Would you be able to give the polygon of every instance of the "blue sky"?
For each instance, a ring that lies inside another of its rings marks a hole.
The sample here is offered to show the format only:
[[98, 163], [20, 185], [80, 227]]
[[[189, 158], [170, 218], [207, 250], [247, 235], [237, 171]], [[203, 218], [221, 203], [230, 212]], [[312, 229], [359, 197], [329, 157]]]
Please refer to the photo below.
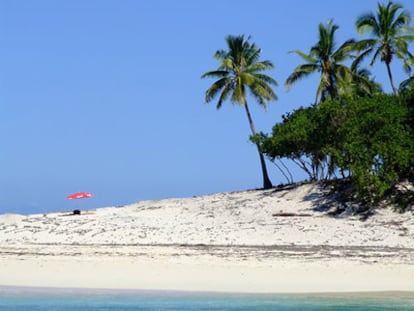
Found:
[[[360, 14], [375, 10], [377, 1], [371, 0], [326, 1], [322, 0], [301, 0], [279, 1], [266, 0], [152, 1], [79, 0], [45, 1], [0, 0], [0, 208], [0, 212], [32, 213], [123, 205], [140, 200], [200, 195], [218, 192], [257, 188], [261, 186], [261, 173], [257, 151], [248, 139], [250, 133], [244, 110], [227, 102], [219, 112], [213, 104], [204, 104], [204, 93], [214, 80], [199, 79], [204, 72], [217, 68], [218, 64], [212, 56], [217, 49], [225, 48], [225, 35], [252, 35], [252, 41], [262, 48], [262, 58], [273, 61], [276, 69], [268, 73], [280, 83], [276, 90], [279, 100], [270, 104], [266, 112], [250, 100], [250, 106], [257, 129], [268, 133], [283, 113], [311, 104], [315, 95], [317, 76], [301, 81], [288, 92], [283, 87], [285, 79], [302, 61], [288, 50], [297, 49], [306, 52], [317, 40], [317, 25], [332, 18], [340, 27], [337, 33], [338, 44], [349, 38], [359, 38], [354, 27], [355, 20]], [[383, 64], [378, 64], [371, 70], [386, 92], [390, 91]], [[96, 195], [90, 199], [66, 202], [65, 196], [76, 191], [89, 191]], [[285, 181], [273, 165], [268, 163], [271, 180], [276, 185]], [[404, 78], [400, 62], [392, 64], [397, 84]], [[406, 0], [398, 2], [414, 15], [414, 1]], [[297, 180], [305, 176], [292, 167]]]

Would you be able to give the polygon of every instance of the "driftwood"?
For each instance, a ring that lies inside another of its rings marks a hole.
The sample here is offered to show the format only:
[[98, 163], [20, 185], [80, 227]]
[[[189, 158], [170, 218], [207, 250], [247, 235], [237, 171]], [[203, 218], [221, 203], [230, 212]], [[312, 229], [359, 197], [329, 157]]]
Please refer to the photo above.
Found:
[[271, 215], [274, 217], [311, 217], [312, 215], [313, 214], [299, 213], [286, 213], [280, 212], [282, 213], [276, 213]]

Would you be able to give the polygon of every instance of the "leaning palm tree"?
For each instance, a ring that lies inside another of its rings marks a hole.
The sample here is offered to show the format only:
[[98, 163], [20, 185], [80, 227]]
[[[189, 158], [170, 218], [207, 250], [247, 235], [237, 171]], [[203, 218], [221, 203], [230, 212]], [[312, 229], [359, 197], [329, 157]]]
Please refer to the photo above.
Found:
[[288, 89], [299, 80], [312, 74], [319, 72], [320, 76], [319, 84], [317, 90], [315, 101], [316, 104], [319, 98], [321, 102], [329, 97], [334, 98], [338, 96], [342, 91], [339, 83], [341, 79], [351, 79], [354, 75], [351, 69], [341, 63], [352, 57], [351, 53], [353, 48], [354, 40], [349, 40], [344, 43], [336, 50], [335, 33], [340, 26], [335, 25], [331, 19], [325, 24], [319, 24], [319, 40], [310, 50], [309, 54], [296, 50], [290, 52], [295, 53], [308, 63], [297, 66], [292, 74], [287, 79], [284, 86]]
[[370, 63], [371, 67], [380, 57], [381, 62], [385, 63], [389, 80], [394, 94], [399, 94], [393, 79], [390, 65], [394, 55], [403, 60], [405, 65], [410, 62], [412, 62], [413, 56], [408, 49], [409, 42], [414, 41], [414, 29], [409, 26], [411, 19], [409, 13], [400, 5], [389, 1], [387, 5], [378, 3], [376, 15], [372, 13], [365, 14], [359, 17], [356, 22], [356, 28], [360, 34], [367, 32], [371, 34], [372, 38], [359, 41], [356, 45], [357, 51], [362, 52], [355, 61], [359, 62], [367, 56], [373, 53], [372, 59]]
[[[208, 103], [218, 96], [217, 109], [221, 108], [223, 102], [229, 99], [233, 103], [239, 104], [244, 107], [246, 112], [251, 131], [254, 137], [257, 134], [247, 102], [248, 91], [251, 96], [257, 100], [258, 104], [266, 108], [268, 101], [276, 100], [277, 96], [271, 85], [277, 85], [277, 82], [269, 76], [263, 73], [263, 71], [272, 69], [273, 65], [269, 60], [259, 61], [261, 50], [253, 43], [249, 43], [250, 37], [245, 40], [244, 35], [238, 36], [232, 36], [230, 35], [225, 38], [229, 50], [218, 50], [213, 56], [221, 63], [217, 70], [209, 71], [203, 74], [202, 78], [210, 77], [214, 78], [218, 78], [207, 90], [205, 94], [205, 100]], [[261, 164], [263, 179], [263, 188], [268, 189], [273, 186], [268, 175], [264, 157], [258, 145], [257, 146]]]

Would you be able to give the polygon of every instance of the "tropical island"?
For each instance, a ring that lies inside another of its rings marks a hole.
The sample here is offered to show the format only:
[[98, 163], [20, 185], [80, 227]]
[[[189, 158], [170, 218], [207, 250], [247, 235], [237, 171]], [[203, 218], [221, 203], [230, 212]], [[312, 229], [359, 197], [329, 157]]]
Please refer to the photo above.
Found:
[[[335, 186], [335, 190], [347, 189], [349, 199], [354, 200], [370, 209], [386, 198], [400, 207], [401, 211], [410, 209], [414, 199], [412, 191], [399, 187], [402, 181], [413, 181], [414, 155], [414, 77], [412, 73], [414, 58], [408, 48], [410, 42], [414, 40], [414, 28], [410, 27], [411, 18], [408, 12], [403, 10], [402, 6], [390, 2], [386, 4], [378, 4], [377, 13], [370, 13], [360, 16], [355, 25], [360, 34], [369, 34], [362, 40], [349, 39], [337, 48], [335, 34], [339, 27], [332, 20], [318, 25], [319, 40], [307, 53], [296, 50], [291, 52], [300, 56], [306, 63], [297, 66], [292, 74], [286, 79], [285, 86], [289, 88], [311, 74], [319, 74], [320, 78], [313, 106], [303, 107], [282, 116], [282, 122], [275, 125], [271, 134], [257, 133], [247, 102], [248, 94], [265, 108], [268, 101], [276, 100], [277, 96], [272, 87], [278, 83], [263, 72], [274, 67], [270, 61], [260, 61], [260, 49], [243, 36], [226, 36], [227, 50], [218, 50], [214, 56], [220, 63], [219, 68], [204, 74], [201, 78], [212, 77], [217, 79], [206, 92], [206, 103], [218, 97], [217, 109], [221, 108], [224, 101], [228, 100], [245, 108], [252, 134], [251, 140], [257, 145], [263, 177], [263, 188], [268, 189], [272, 187], [266, 168], [265, 156], [275, 163], [289, 184], [293, 182], [293, 177], [282, 160], [287, 159], [298, 165], [307, 175], [309, 181], [323, 181]], [[382, 62], [386, 67], [393, 94], [386, 94], [367, 69], [360, 64], [370, 57], [370, 67]], [[391, 65], [396, 58], [401, 61], [407, 74], [407, 79], [401, 82], [397, 88], [392, 74]], [[351, 61], [350, 66], [345, 65], [347, 61]]]
[[[214, 56], [219, 62], [219, 68], [202, 74], [202, 78], [217, 78], [205, 93], [205, 102], [217, 102], [218, 109], [227, 101], [242, 106], [246, 113], [251, 131], [250, 139], [257, 147], [264, 186], [259, 189], [171, 199], [142, 201], [125, 206], [102, 208], [74, 213], [70, 211], [29, 215], [5, 214], [0, 216], [0, 286], [46, 287], [204, 291], [259, 293], [394, 291], [414, 291], [414, 191], [414, 77], [412, 73], [414, 57], [409, 50], [409, 43], [414, 40], [414, 34], [409, 13], [399, 4], [378, 4], [376, 13], [368, 13], [358, 18], [356, 25], [359, 32], [369, 36], [361, 40], [350, 39], [337, 47], [334, 36], [338, 26], [331, 20], [318, 26], [319, 40], [308, 52], [292, 51], [307, 63], [297, 66], [284, 84], [289, 87], [311, 74], [320, 74], [313, 105], [295, 110], [283, 116], [282, 122], [275, 124], [272, 133], [266, 134], [257, 130], [247, 102], [250, 98], [264, 107], [278, 97], [272, 87], [278, 83], [265, 72], [273, 67], [272, 62], [260, 60], [260, 50], [250, 37], [230, 35], [226, 37], [227, 49], [217, 51]], [[392, 90], [388, 95], [362, 65], [369, 58], [369, 65], [385, 65]], [[273, 161], [287, 181], [284, 185], [273, 186], [267, 171], [266, 159]], [[284, 160], [292, 161], [307, 173], [308, 180], [295, 184]], [[398, 84], [393, 78], [391, 65], [399, 60], [407, 73], [407, 79]]]

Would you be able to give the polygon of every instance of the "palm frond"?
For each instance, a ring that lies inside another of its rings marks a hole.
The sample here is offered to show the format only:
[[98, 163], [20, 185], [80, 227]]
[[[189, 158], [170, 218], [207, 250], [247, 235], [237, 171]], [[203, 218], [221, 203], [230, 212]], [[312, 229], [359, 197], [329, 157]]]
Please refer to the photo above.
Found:
[[205, 73], [201, 76], [202, 80], [204, 78], [221, 78], [226, 77], [229, 73], [228, 71], [222, 70], [212, 70], [214, 71], [209, 71]]
[[227, 51], [223, 50], [217, 50], [215, 54], [214, 53], [214, 58], [220, 61], [223, 61], [227, 56]]
[[399, 9], [403, 9], [402, 5], [394, 4], [392, 9], [390, 13], [391, 13], [391, 17], [394, 21], [391, 20], [390, 28], [393, 29], [398, 29], [406, 25], [410, 24], [411, 20], [409, 13], [405, 11], [403, 11], [395, 18], [394, 19], [395, 15]]
[[365, 40], [361, 40], [354, 43], [354, 48], [359, 54], [361, 51], [365, 51], [365, 50], [373, 47], [376, 45], [378, 41], [375, 39], [363, 39]]
[[232, 90], [231, 84], [226, 84], [223, 89], [223, 91], [222, 91], [216, 106], [216, 109], [220, 109], [222, 106], [223, 102], [227, 100]]
[[407, 24], [400, 27], [400, 32], [403, 33], [413, 33], [414, 31], [414, 27], [412, 27], [409, 25], [411, 22], [411, 16], [410, 19], [410, 23]]
[[332, 54], [332, 60], [333, 58], [335, 62], [341, 62], [346, 60], [347, 59], [351, 58], [351, 53], [355, 48], [355, 41], [354, 39], [350, 39], [346, 41]]
[[407, 54], [409, 53], [408, 49], [408, 45], [409, 45], [407, 41], [403, 39], [399, 38], [395, 38], [394, 43], [394, 44], [397, 49], [395, 51], [396, 54]]
[[293, 51], [289, 51], [289, 53], [294, 53], [301, 57], [304, 60], [310, 63], [315, 63], [317, 62], [317, 58], [316, 58], [311, 55], [306, 54], [298, 50], [291, 50]]
[[352, 69], [347, 66], [338, 63], [338, 64], [335, 65], [334, 74], [336, 79], [346, 79], [352, 76]]
[[269, 61], [265, 62], [262, 62], [254, 63], [245, 67], [244, 70], [244, 72], [251, 73], [256, 73], [268, 70], [272, 70], [274, 68], [272, 63]]
[[355, 71], [356, 69], [365, 58], [371, 54], [374, 50], [373, 48], [368, 48], [370, 49], [367, 49], [362, 53], [355, 57], [354, 61], [352, 62], [351, 69]]
[[214, 99], [222, 89], [226, 87], [226, 85], [230, 85], [231, 84], [231, 80], [229, 77], [225, 77], [225, 78], [220, 79], [213, 83], [207, 90], [205, 94], [205, 99], [206, 103], [208, 103]]
[[404, 40], [409, 42], [414, 41], [414, 34], [408, 34], [404, 35], [401, 35], [397, 37], [395, 38], [399, 40]]
[[234, 61], [230, 58], [226, 57], [228, 58], [223, 59], [221, 64], [219, 68], [220, 70], [233, 71], [235, 69], [235, 65]]
[[249, 86], [250, 94], [256, 99], [257, 103], [265, 108], [263, 109], [267, 109], [267, 102], [271, 101], [272, 100], [277, 100], [278, 98], [276, 94], [272, 88], [266, 83], [263, 83], [265, 82], [259, 80], [250, 87]]
[[252, 85], [255, 83], [255, 79], [254, 74], [246, 73], [248, 72], [242, 72], [237, 78], [237, 83], [240, 84], [248, 86]]
[[257, 73], [253, 75], [258, 81], [262, 81], [268, 84], [270, 88], [270, 84], [271, 85], [278, 86], [278, 82], [276, 80], [269, 76], [264, 74]]
[[381, 86], [372, 79], [370, 77], [371, 73], [366, 69], [363, 68], [353, 73], [352, 79], [354, 83], [355, 93], [360, 96], [362, 95], [367, 96], [365, 95], [370, 96], [374, 95], [374, 93], [379, 92], [381, 92]]
[[311, 48], [311, 54], [316, 53], [320, 58], [325, 59], [332, 53], [335, 48], [335, 32], [339, 29], [338, 25], [334, 24], [332, 18], [325, 23], [327, 24], [320, 23], [318, 27], [319, 31], [319, 41], [315, 46]]
[[296, 67], [294, 71], [291, 75], [289, 75], [285, 82], [285, 88], [288, 89], [294, 84], [298, 81], [305, 77], [309, 76], [311, 74], [320, 70], [320, 69], [319, 65], [315, 64], [304, 64]]
[[375, 33], [378, 32], [378, 23], [377, 23], [375, 15], [372, 13], [368, 13], [364, 14], [357, 18], [356, 25], [357, 30], [360, 35], [365, 33], [367, 32], [371, 32]]
[[410, 59], [404, 59], [403, 62], [403, 68], [406, 73], [410, 76], [412, 71], [412, 67], [413, 61]]
[[241, 105], [244, 105], [246, 102], [246, 96], [244, 84], [240, 83], [242, 81], [237, 81], [235, 84], [235, 86], [233, 92], [231, 96], [231, 100], [233, 103], [237, 103]]
[[248, 64], [252, 64], [258, 62], [258, 61], [260, 57], [261, 49], [259, 49], [253, 44], [247, 48], [246, 50], [246, 54], [245, 56], [247, 65]]
[[382, 50], [383, 49], [379, 48], [375, 50], [374, 54], [370, 63], [370, 66], [374, 66], [373, 65], [381, 54], [382, 54]]
[[256, 102], [266, 110], [267, 110], [267, 102], [264, 96], [264, 92], [265, 93], [262, 88], [258, 85], [256, 85], [250, 88], [250, 93], [253, 98], [255, 98]]
[[414, 76], [412, 76], [407, 79], [401, 82], [399, 86], [399, 91], [404, 91], [402, 90], [408, 89], [414, 86]]
[[272, 87], [267, 83], [263, 80], [257, 79], [250, 89], [255, 91], [251, 93], [256, 96], [260, 96], [266, 101], [276, 100], [278, 98]]

